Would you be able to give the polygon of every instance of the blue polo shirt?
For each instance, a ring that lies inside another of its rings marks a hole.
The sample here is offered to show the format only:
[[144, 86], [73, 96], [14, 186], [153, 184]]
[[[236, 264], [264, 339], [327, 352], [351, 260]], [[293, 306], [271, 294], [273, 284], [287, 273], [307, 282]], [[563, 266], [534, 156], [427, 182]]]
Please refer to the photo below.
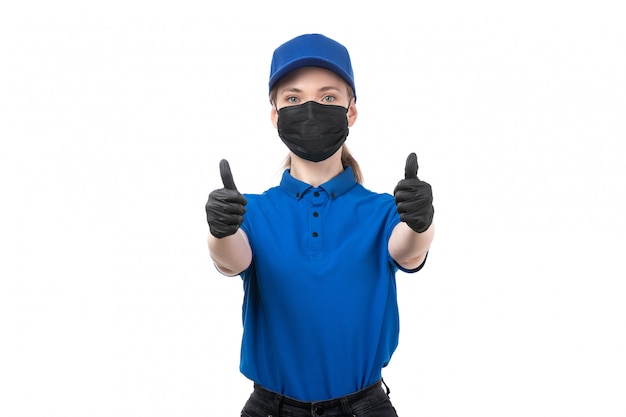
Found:
[[383, 367], [387, 365], [398, 343], [399, 323], [395, 277], [398, 266], [390, 256], [387, 244], [393, 229], [400, 221], [392, 195], [371, 192], [356, 182], [351, 168], [347, 167], [341, 174], [319, 187], [313, 187], [294, 178], [286, 169], [279, 185], [260, 195], [247, 195], [247, 210], [242, 228], [248, 236], [253, 255], [250, 267], [241, 274], [244, 288], [243, 318], [243, 333], [240, 368], [246, 377], [268, 389], [302, 401], [319, 401], [346, 395], [379, 381]]

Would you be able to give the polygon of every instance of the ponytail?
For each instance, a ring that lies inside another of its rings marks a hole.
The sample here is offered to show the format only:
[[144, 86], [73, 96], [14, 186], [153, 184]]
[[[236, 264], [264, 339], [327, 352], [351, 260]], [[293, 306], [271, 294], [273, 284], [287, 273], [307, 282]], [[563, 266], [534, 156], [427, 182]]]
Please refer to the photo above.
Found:
[[344, 167], [349, 166], [352, 168], [355, 179], [357, 183], [362, 184], [363, 182], [363, 176], [362, 172], [358, 163], [351, 153], [345, 143], [342, 147], [341, 163]]

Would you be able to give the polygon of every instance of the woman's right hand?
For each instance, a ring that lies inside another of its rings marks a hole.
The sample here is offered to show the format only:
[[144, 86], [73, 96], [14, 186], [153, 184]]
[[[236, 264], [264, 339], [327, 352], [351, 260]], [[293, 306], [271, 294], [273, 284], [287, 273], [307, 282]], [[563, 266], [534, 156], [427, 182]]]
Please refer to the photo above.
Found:
[[243, 222], [245, 212], [246, 212], [245, 206], [247, 202], [245, 198], [237, 189], [235, 185], [228, 161], [223, 158], [220, 162], [220, 173], [224, 187], [216, 190], [210, 193], [205, 207], [209, 228], [212, 235], [220, 239], [235, 234]]

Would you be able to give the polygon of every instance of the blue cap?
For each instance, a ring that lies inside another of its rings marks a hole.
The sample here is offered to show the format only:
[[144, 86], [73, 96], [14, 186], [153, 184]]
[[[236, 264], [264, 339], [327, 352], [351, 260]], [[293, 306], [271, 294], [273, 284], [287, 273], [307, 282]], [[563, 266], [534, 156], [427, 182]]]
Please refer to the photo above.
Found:
[[356, 100], [356, 91], [354, 81], [354, 77], [349, 54], [347, 49], [339, 43], [327, 37], [320, 34], [306, 34], [297, 37], [281, 45], [275, 50], [272, 59], [269, 86], [270, 91], [279, 80], [290, 72], [303, 67], [312, 66], [325, 68], [335, 73], [345, 80], [347, 84], [351, 86]]

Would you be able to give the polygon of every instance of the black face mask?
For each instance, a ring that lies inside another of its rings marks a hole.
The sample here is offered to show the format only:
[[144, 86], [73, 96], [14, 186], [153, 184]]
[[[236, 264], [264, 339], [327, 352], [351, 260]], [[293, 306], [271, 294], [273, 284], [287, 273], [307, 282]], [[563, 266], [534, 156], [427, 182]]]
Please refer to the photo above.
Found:
[[326, 105], [310, 101], [300, 105], [284, 107], [278, 111], [278, 133], [281, 139], [293, 153], [302, 158], [314, 162], [323, 161], [335, 153], [344, 143], [349, 133], [348, 120], [346, 114], [348, 110], [344, 107], [335, 105]]

